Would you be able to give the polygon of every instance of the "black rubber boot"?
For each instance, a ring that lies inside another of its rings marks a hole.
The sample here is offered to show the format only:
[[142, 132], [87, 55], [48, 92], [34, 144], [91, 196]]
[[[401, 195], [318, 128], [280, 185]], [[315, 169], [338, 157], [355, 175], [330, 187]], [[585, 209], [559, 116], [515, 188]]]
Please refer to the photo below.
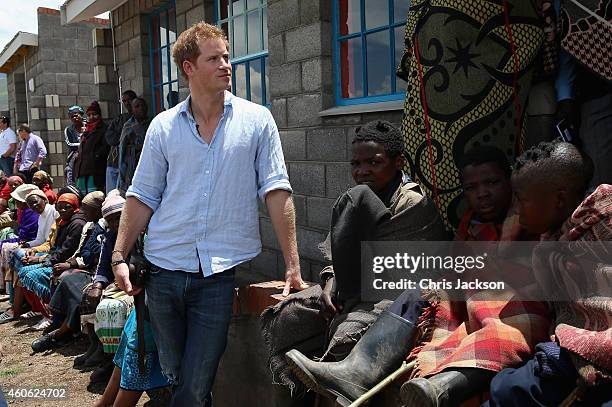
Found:
[[82, 366], [86, 361], [97, 349], [100, 342], [96, 334], [95, 333], [93, 324], [88, 323], [86, 326], [86, 330], [89, 341], [89, 346], [85, 353], [75, 358], [74, 363], [74, 367], [78, 368]]
[[90, 382], [93, 383], [104, 382], [108, 382], [111, 376], [115, 366], [113, 360], [114, 354], [106, 354], [103, 361], [99, 367], [90, 375]]
[[404, 407], [449, 407], [458, 406], [468, 399], [484, 389], [488, 388], [489, 383], [495, 373], [487, 370], [474, 368], [464, 368], [444, 371], [429, 378], [419, 378], [413, 379], [403, 384], [401, 388], [401, 397]]
[[83, 363], [82, 368], [87, 369], [91, 368], [96, 367], [105, 360], [105, 355], [102, 343], [98, 341], [96, 348], [92, 353]]
[[400, 366], [409, 350], [414, 336], [417, 330], [413, 324], [397, 315], [384, 311], [358, 342], [348, 356], [340, 362], [314, 362], [295, 349], [288, 352], [286, 356], [289, 365], [297, 376], [302, 381], [311, 389], [325, 396], [335, 399], [337, 403], [343, 406], [347, 406], [370, 389]]

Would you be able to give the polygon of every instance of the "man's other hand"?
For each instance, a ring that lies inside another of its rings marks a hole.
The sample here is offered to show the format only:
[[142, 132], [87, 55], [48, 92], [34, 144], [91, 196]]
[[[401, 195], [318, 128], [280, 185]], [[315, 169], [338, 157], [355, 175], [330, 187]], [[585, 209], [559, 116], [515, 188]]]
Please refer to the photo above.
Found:
[[134, 296], [138, 294], [142, 291], [142, 287], [133, 287], [130, 281], [129, 276], [129, 269], [127, 264], [123, 263], [113, 266], [113, 272], [115, 276], [115, 284], [128, 295]]
[[303, 290], [309, 287], [302, 279], [300, 270], [299, 265], [295, 267], [287, 268], [286, 275], [286, 281], [284, 289], [282, 295], [286, 297], [289, 295], [291, 288], [295, 289], [299, 291]]

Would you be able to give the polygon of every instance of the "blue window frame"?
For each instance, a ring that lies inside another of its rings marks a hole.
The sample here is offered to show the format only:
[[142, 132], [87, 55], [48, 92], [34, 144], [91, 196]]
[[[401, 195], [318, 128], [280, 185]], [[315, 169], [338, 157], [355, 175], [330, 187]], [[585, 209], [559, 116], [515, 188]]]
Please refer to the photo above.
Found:
[[402, 99], [405, 95], [406, 83], [395, 76], [395, 70], [403, 55], [405, 26], [410, 2], [406, 0], [334, 0], [333, 15], [334, 69], [336, 105], [346, 105], [368, 103]]
[[215, 16], [216, 24], [225, 31], [230, 43], [230, 56], [233, 69], [232, 82], [232, 90], [235, 95], [263, 105], [269, 106], [268, 83], [268, 39], [267, 16], [267, 0], [215, 0]]
[[148, 18], [150, 49], [150, 79], [152, 95], [152, 99], [150, 110], [155, 114], [174, 106], [178, 103], [178, 69], [171, 56], [171, 48], [177, 38], [176, 21], [176, 15], [174, 1], [170, 1], [151, 13]]

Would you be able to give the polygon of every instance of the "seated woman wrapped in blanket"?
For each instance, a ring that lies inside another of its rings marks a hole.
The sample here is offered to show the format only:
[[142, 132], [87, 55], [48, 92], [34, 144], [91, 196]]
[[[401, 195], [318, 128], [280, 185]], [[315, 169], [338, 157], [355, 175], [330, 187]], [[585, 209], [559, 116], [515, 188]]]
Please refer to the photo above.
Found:
[[[365, 302], [361, 298], [360, 253], [362, 240], [445, 240], [449, 238], [433, 202], [420, 192], [420, 188], [402, 173], [404, 162], [404, 147], [400, 131], [388, 122], [376, 121], [357, 128], [352, 144], [352, 176], [357, 185], [341, 195], [333, 206], [330, 232], [322, 248], [333, 264], [323, 269], [321, 273], [322, 286], [316, 286], [295, 294], [275, 306], [268, 309], [262, 314], [264, 337], [270, 350], [270, 363], [275, 379], [293, 390], [300, 383], [290, 371], [284, 356], [285, 352], [294, 348], [309, 354], [323, 354], [323, 360], [342, 360], [350, 351], [360, 337], [391, 302], [386, 300], [378, 303]], [[326, 345], [326, 321], [329, 322], [329, 344]], [[398, 339], [396, 346], [404, 348], [408, 346]]]
[[64, 262], [55, 263], [52, 268], [52, 274], [57, 282], [48, 305], [48, 309], [52, 315], [52, 320], [47, 320], [45, 334], [36, 340], [35, 347], [40, 350], [50, 349], [65, 339], [69, 340], [72, 335], [81, 333], [80, 314], [79, 307], [84, 286], [90, 282], [100, 255], [101, 245], [101, 235], [106, 231], [106, 223], [101, 217], [101, 206], [104, 199], [104, 193], [97, 191], [86, 195], [83, 199], [80, 209], [88, 221], [83, 227], [76, 252]]
[[[485, 290], [466, 292], [464, 301], [457, 301], [442, 290], [431, 290], [427, 296], [428, 303], [424, 305], [416, 292], [407, 290], [383, 313], [363, 336], [352, 351], [343, 361], [334, 363], [313, 362], [295, 349], [286, 354], [289, 364], [298, 377], [311, 389], [346, 403], [354, 401], [397, 368], [403, 359], [416, 360], [411, 379], [402, 386], [401, 395], [403, 406], [457, 406], [486, 387], [491, 377], [504, 367], [517, 365], [532, 354], [535, 345], [546, 337], [549, 324], [548, 309], [545, 303], [518, 301], [512, 288], [502, 292]], [[503, 242], [527, 238], [512, 208], [512, 191], [510, 183], [510, 167], [504, 153], [495, 148], [482, 147], [466, 153], [460, 165], [461, 179], [468, 207], [454, 240], [500, 242], [497, 246], [500, 251]], [[525, 269], [519, 264], [506, 264], [517, 269]]]

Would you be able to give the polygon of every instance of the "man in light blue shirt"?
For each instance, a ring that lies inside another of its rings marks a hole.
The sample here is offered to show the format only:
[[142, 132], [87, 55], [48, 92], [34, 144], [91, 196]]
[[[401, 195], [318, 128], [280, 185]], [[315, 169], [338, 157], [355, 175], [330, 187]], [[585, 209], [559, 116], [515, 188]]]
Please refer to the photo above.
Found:
[[219, 360], [224, 350], [232, 308], [235, 266], [256, 256], [260, 251], [257, 199], [265, 200], [287, 267], [285, 293], [292, 287], [305, 288], [300, 273], [295, 232], [295, 213], [277, 128], [268, 109], [234, 96], [227, 91], [232, 81], [227, 40], [219, 28], [202, 22], [181, 33], [173, 48], [173, 58], [189, 83], [190, 95], [185, 101], [157, 116], [150, 124], [139, 163], [129, 190], [112, 261], [117, 285], [132, 296], [142, 289], [131, 285], [125, 259], [141, 231], [148, 227], [145, 256], [153, 267], [145, 286], [151, 322], [163, 372], [174, 385], [172, 406], [208, 406], [212, 404], [210, 392]]

